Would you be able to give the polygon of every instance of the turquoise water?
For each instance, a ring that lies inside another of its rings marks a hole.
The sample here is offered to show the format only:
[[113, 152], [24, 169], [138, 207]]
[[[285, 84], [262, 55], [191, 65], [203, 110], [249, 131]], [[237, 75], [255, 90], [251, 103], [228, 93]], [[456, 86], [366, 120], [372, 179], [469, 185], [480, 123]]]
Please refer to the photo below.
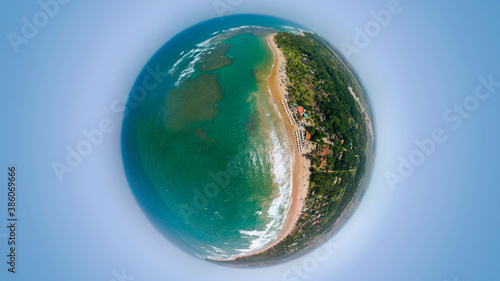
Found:
[[[147, 65], [152, 69], [159, 68], [163, 78], [156, 87], [144, 87], [144, 78], [151, 72], [146, 69], [140, 74], [130, 97], [122, 134], [122, 151], [127, 178], [140, 205], [157, 228], [176, 245], [202, 258], [224, 259], [258, 250], [276, 239], [288, 210], [291, 191], [291, 178], [292, 158], [289, 154], [290, 141], [285, 136], [284, 122], [277, 113], [277, 107], [271, 102], [265, 79], [270, 72], [274, 57], [264, 37], [279, 30], [294, 31], [293, 24], [276, 18], [242, 15], [204, 22], [178, 35], [157, 52]], [[147, 94], [139, 99], [133, 92], [138, 89]]]

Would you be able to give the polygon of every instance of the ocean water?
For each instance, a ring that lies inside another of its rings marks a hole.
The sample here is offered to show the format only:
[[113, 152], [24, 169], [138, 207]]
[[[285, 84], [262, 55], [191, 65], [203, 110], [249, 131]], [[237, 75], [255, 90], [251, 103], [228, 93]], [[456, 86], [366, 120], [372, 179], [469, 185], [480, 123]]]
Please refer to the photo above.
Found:
[[[273, 55], [265, 39], [266, 35], [282, 30], [296, 32], [305, 28], [280, 19], [262, 16], [238, 15], [209, 21], [196, 25], [173, 38], [153, 56], [139, 76], [129, 98], [122, 134], [122, 152], [125, 170], [130, 186], [140, 205], [157, 229], [176, 245], [201, 258], [224, 259], [258, 250], [277, 239], [289, 207], [292, 185], [290, 146], [292, 142], [286, 138], [284, 122], [279, 115], [277, 106], [272, 102], [265, 79], [270, 73], [273, 62]], [[151, 69], [160, 69], [161, 73], [153, 86], [144, 87], [144, 79], [151, 75]]]

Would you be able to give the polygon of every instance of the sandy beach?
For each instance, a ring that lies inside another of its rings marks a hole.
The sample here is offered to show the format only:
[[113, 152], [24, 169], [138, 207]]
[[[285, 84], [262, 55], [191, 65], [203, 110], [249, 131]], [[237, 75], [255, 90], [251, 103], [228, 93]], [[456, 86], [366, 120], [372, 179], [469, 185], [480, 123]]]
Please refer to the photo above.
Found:
[[267, 77], [268, 85], [272, 94], [273, 101], [279, 109], [281, 115], [285, 123], [286, 130], [291, 143], [293, 162], [293, 187], [291, 199], [292, 201], [282, 230], [278, 238], [274, 242], [259, 250], [243, 256], [239, 256], [232, 258], [247, 257], [264, 252], [276, 245], [290, 234], [293, 230], [296, 223], [301, 215], [308, 192], [310, 171], [310, 162], [303, 154], [299, 154], [295, 138], [295, 131], [299, 129], [297, 125], [292, 125], [289, 120], [281, 104], [281, 100], [286, 100], [286, 84], [281, 82], [286, 80], [286, 60], [282, 52], [278, 47], [274, 40], [275, 33], [266, 38], [268, 43], [274, 54], [274, 65], [271, 74]]
[[277, 244], [292, 232], [295, 225], [301, 215], [308, 192], [310, 171], [310, 162], [303, 154], [299, 154], [297, 148], [295, 141], [295, 131], [299, 128], [290, 123], [282, 106], [280, 100], [286, 100], [287, 91], [285, 83], [281, 83], [282, 77], [287, 78], [286, 73], [286, 60], [282, 52], [278, 47], [274, 40], [275, 33], [266, 38], [268, 43], [272, 49], [274, 54], [274, 65], [272, 73], [268, 78], [268, 84], [271, 90], [274, 101], [280, 110], [282, 117], [285, 122], [286, 129], [289, 136], [289, 140], [293, 142], [292, 149], [292, 154], [294, 159], [293, 174], [293, 183], [292, 200], [291, 204], [284, 227], [280, 236], [274, 243], [260, 251], [264, 251], [272, 247]]

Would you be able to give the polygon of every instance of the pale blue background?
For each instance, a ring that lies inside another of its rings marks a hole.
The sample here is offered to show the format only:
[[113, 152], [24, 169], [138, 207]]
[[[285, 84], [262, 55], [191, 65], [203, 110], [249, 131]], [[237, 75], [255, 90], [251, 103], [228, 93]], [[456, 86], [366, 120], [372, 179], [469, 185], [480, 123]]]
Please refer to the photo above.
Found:
[[[121, 163], [120, 146], [120, 115], [109, 108], [113, 101], [129, 92], [140, 71], [152, 55], [175, 34], [200, 21], [219, 16], [212, 1], [73, 1], [66, 5], [16, 54], [7, 39], [8, 32], [20, 33], [23, 15], [30, 18], [40, 9], [35, 1], [4, 1], [0, 4], [1, 108], [2, 115], [1, 168], [16, 164], [19, 172], [18, 274], [7, 274], [5, 262], [5, 226], [0, 227], [0, 280], [114, 280], [113, 270], [119, 271], [123, 268], [137, 280], [281, 280], [295, 266], [301, 266], [307, 257], [274, 267], [247, 270], [222, 267], [193, 258], [174, 247], [155, 230], [139, 208], [126, 182]], [[340, 247], [308, 275], [308, 280], [417, 280], [421, 281], [466, 280], [496, 280], [500, 278], [500, 248], [498, 160], [500, 88], [456, 131], [441, 118], [444, 112], [474, 92], [480, 75], [500, 81], [500, 16], [500, 1], [403, 0], [403, 9], [362, 52], [351, 57], [351, 62], [362, 78], [369, 93], [376, 119], [377, 155], [370, 187], [358, 210], [349, 222], [333, 240]], [[355, 27], [364, 27], [371, 18], [370, 12], [384, 9], [389, 1], [302, 1], [220, 0], [235, 6], [229, 13], [255, 13], [273, 15], [295, 21], [314, 30], [339, 47], [342, 42], [352, 43]], [[64, 161], [66, 145], [73, 147], [83, 138], [81, 130], [96, 128], [103, 118], [111, 118], [116, 128], [61, 184], [51, 169], [52, 161]], [[400, 155], [405, 157], [416, 148], [414, 140], [430, 137], [433, 128], [444, 128], [449, 138], [413, 174], [392, 193], [383, 173], [396, 171]], [[6, 189], [2, 188], [0, 194], [0, 219], [3, 226], [6, 214]], [[6, 183], [6, 173], [0, 181]]]

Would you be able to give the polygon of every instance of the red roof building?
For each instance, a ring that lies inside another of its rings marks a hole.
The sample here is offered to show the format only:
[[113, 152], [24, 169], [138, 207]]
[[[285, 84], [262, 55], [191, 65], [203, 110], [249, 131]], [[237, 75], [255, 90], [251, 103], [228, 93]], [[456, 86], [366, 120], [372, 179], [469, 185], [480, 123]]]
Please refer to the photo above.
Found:
[[311, 138], [311, 134], [310, 133], [306, 131], [305, 141], [306, 140], [310, 140]]
[[317, 155], [322, 156], [326, 156], [329, 152], [329, 146], [325, 146], [327, 145], [323, 146], [322, 147], [322, 151]]

